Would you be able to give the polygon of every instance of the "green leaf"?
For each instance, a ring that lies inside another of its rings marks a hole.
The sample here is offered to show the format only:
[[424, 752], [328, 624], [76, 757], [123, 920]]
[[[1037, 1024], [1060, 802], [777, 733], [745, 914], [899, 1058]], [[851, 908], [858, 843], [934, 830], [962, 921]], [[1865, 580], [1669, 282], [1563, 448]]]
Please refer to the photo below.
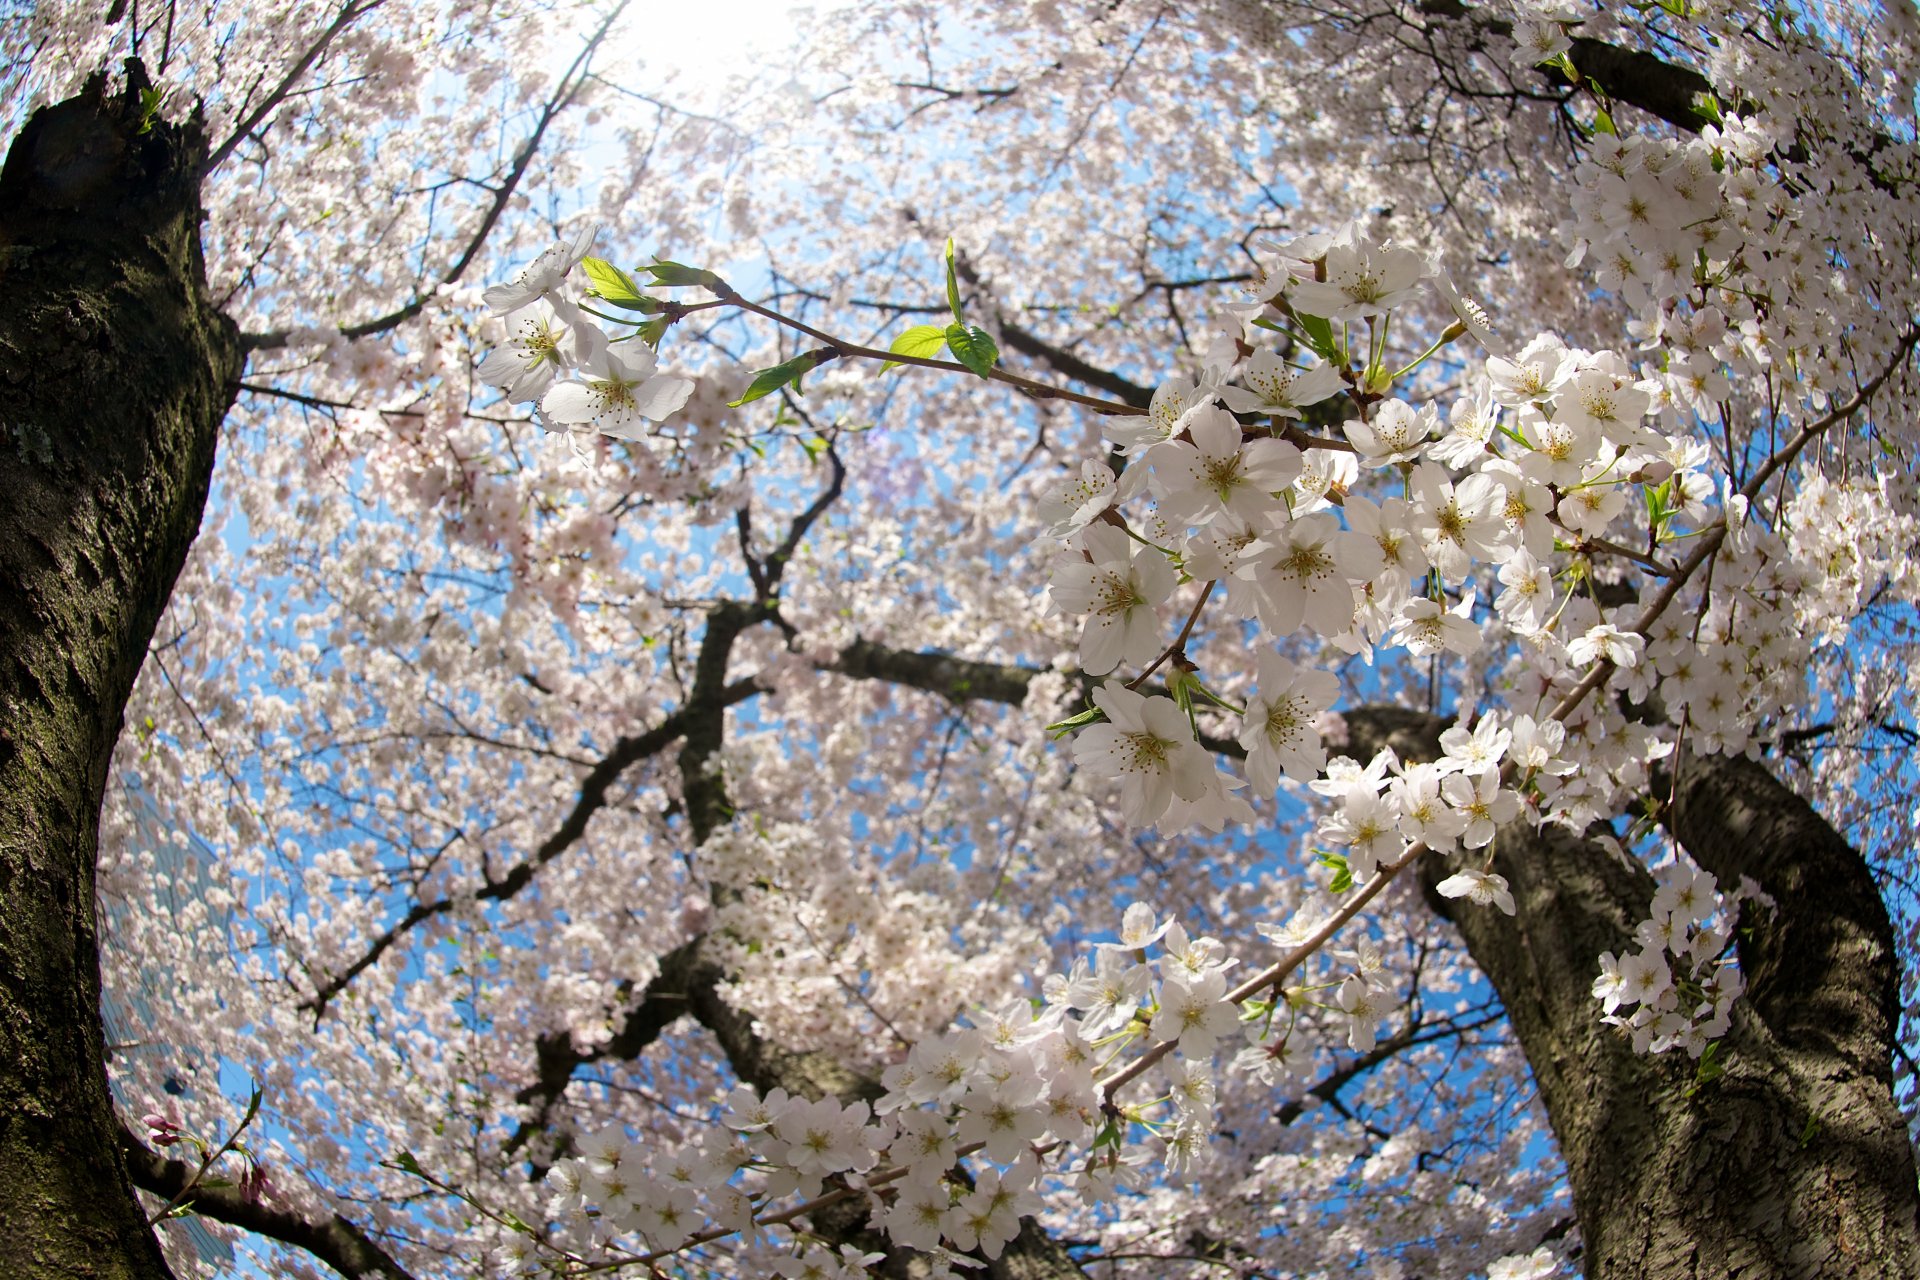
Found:
[[533, 1229], [510, 1210], [502, 1209], [499, 1213], [500, 1219], [511, 1229], [517, 1233], [531, 1237], [536, 1234]]
[[[934, 325], [915, 325], [895, 338], [889, 348], [890, 353], [920, 358], [933, 358], [946, 346], [946, 330]], [[899, 361], [889, 361], [883, 365], [881, 372], [904, 366]]]
[[417, 1159], [410, 1151], [402, 1150], [385, 1163], [389, 1167], [424, 1178], [426, 1176]]
[[[1683, 1096], [1692, 1097], [1702, 1088], [1724, 1074], [1725, 1066], [1720, 1057], [1722, 1042], [1716, 1040], [1709, 1043], [1698, 1061], [1694, 1081], [1683, 1090]], [[1809, 1115], [1809, 1131], [1803, 1134], [1801, 1143], [1803, 1147], [1810, 1138], [1814, 1124], [1813, 1117]]]
[[141, 116], [136, 132], [142, 135], [149, 133], [157, 119], [159, 110], [165, 91], [154, 86], [140, 90]]
[[831, 351], [822, 349], [807, 352], [757, 373], [746, 392], [739, 398], [729, 403], [729, 407], [737, 407], [766, 396], [790, 384], [799, 392], [799, 379], [818, 365], [824, 355], [831, 356]]
[[1342, 894], [1352, 887], [1354, 882], [1347, 859], [1343, 854], [1327, 851], [1319, 851], [1315, 859], [1319, 864], [1335, 869], [1335, 874], [1328, 888], [1331, 893]]
[[1106, 719], [1104, 712], [1094, 707], [1058, 722], [1045, 726], [1045, 730], [1053, 739], [1057, 740], [1070, 734], [1073, 730], [1092, 724], [1101, 722]]
[[998, 349], [990, 335], [978, 327], [955, 323], [945, 330], [945, 341], [956, 360], [980, 377], [987, 378], [998, 361]]
[[1330, 322], [1325, 318], [1303, 314], [1296, 314], [1303, 335], [1316, 355], [1331, 362], [1336, 360], [1338, 355]]
[[592, 286], [591, 294], [617, 307], [652, 314], [659, 312], [662, 306], [658, 301], [642, 294], [638, 285], [628, 274], [607, 260], [587, 256], [580, 261]]
[[955, 262], [955, 245], [951, 236], [946, 245], [946, 287], [949, 304], [956, 326], [964, 323], [957, 281]]
[[640, 325], [635, 335], [650, 347], [657, 348], [668, 327], [668, 319], [664, 316], [659, 316]]
[[687, 266], [673, 261], [660, 259], [646, 268], [654, 277], [656, 283], [669, 286], [697, 286], [720, 292], [727, 288], [721, 278], [711, 271]]
[[1597, 109], [1594, 127], [1595, 134], [1618, 135], [1613, 121], [1609, 113], [1603, 109]]

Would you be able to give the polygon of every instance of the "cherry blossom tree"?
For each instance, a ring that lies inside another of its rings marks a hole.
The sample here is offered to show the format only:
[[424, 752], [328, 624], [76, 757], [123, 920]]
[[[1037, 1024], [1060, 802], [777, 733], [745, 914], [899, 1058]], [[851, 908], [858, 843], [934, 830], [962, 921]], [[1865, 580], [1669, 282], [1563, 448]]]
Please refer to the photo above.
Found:
[[852, 6], [814, 17], [792, 54], [719, 83], [671, 75], [695, 56], [625, 5], [343, 2], [326, 6], [43, 5], [4, 26], [17, 139], [0, 182], [10, 290], [0, 609], [4, 1152], [0, 1256], [19, 1275], [208, 1273], [242, 1254], [286, 1275], [1604, 1276], [1920, 1275], [1920, 1211], [1910, 1135], [1915, 574], [1915, 9], [1676, 0], [1633, 6], [1261, 0]]

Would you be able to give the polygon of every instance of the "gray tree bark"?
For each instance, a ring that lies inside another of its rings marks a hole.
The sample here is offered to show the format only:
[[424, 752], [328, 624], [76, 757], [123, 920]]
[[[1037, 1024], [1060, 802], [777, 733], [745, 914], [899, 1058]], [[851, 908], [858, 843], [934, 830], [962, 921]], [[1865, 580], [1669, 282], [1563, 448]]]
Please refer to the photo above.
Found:
[[[1431, 854], [1421, 868], [1430, 903], [1458, 926], [1474, 959], [1499, 993], [1531, 1067], [1565, 1159], [1591, 1280], [1753, 1280], [1920, 1276], [1920, 1200], [1906, 1127], [1892, 1099], [1890, 1057], [1897, 1013], [1893, 940], [1887, 916], [1864, 861], [1827, 823], [1756, 763], [1718, 758], [1686, 760], [1667, 820], [1691, 856], [1729, 888], [1747, 873], [1780, 902], [1771, 920], [1749, 908], [1739, 954], [1749, 985], [1725, 1042], [1725, 1074], [1694, 1090], [1695, 1064], [1683, 1053], [1636, 1056], [1622, 1032], [1600, 1023], [1591, 990], [1600, 952], [1633, 950], [1633, 928], [1647, 916], [1655, 885], [1645, 869], [1563, 829], [1511, 826], [1499, 834], [1493, 870], [1508, 880], [1518, 911], [1514, 918], [1431, 892], [1452, 866]], [[1363, 759], [1389, 743], [1406, 759], [1433, 758], [1443, 721], [1410, 711], [1373, 707], [1348, 714], [1353, 754]]]
[[98, 78], [78, 97], [36, 113], [17, 138], [0, 173], [0, 537], [0, 1169], [0, 1274], [10, 1277], [166, 1277], [169, 1273], [129, 1183], [104, 1069], [94, 892], [99, 810], [125, 701], [199, 522], [211, 474], [217, 430], [242, 367], [235, 328], [207, 299], [199, 242], [199, 171], [206, 147], [196, 124], [176, 126], [148, 118], [139, 95], [145, 76], [131, 65], [127, 93], [111, 99]]

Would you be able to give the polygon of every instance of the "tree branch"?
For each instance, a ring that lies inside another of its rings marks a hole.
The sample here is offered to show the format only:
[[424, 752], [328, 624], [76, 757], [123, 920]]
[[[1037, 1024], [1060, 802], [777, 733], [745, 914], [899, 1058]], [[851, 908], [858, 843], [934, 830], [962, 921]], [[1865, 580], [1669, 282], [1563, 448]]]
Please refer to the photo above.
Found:
[[[330, 1001], [414, 928], [452, 909], [460, 900], [503, 901], [514, 896], [530, 884], [538, 870], [571, 848], [584, 834], [592, 817], [606, 805], [609, 791], [627, 768], [662, 751], [683, 735], [697, 713], [691, 703], [666, 717], [658, 726], [636, 737], [622, 738], [583, 778], [573, 807], [557, 829], [528, 858], [474, 892], [470, 897], [450, 896], [414, 905], [398, 922], [374, 938], [366, 951], [333, 977], [319, 984], [314, 994], [296, 1007], [313, 1013], [317, 1025]], [[715, 697], [723, 710], [762, 691], [755, 682], [747, 678], [725, 687]]]
[[412, 1276], [352, 1222], [337, 1213], [322, 1221], [310, 1220], [291, 1210], [275, 1208], [248, 1197], [236, 1187], [211, 1187], [204, 1181], [188, 1190], [195, 1171], [192, 1166], [152, 1151], [122, 1124], [119, 1129], [120, 1144], [134, 1185], [166, 1200], [186, 1195], [194, 1213], [306, 1251], [349, 1280], [378, 1277], [387, 1280], [413, 1280]]
[[[472, 265], [517, 190], [553, 120], [570, 105], [587, 78], [583, 69], [631, 0], [620, 0], [586, 43], [545, 104], [531, 136], [516, 155], [506, 176], [494, 190], [494, 198], [460, 255], [438, 281], [440, 287], [457, 283]], [[342, 336], [351, 341], [389, 331], [421, 314], [435, 292], [431, 290], [417, 294], [411, 301], [392, 312], [368, 321], [339, 328]], [[243, 333], [240, 340], [245, 351], [279, 349], [289, 344], [292, 330], [279, 329], [260, 333]]]

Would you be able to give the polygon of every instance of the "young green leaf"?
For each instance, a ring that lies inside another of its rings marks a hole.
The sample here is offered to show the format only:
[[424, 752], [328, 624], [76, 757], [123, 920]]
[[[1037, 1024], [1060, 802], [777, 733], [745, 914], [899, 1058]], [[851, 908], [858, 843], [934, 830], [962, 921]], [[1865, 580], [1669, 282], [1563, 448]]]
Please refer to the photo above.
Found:
[[143, 135], [149, 133], [157, 119], [161, 103], [164, 96], [164, 90], [157, 88], [145, 88], [140, 91], [141, 115], [136, 132]]
[[945, 341], [955, 359], [982, 378], [986, 378], [997, 363], [999, 352], [991, 336], [978, 327], [954, 323], [945, 330]]
[[800, 378], [836, 353], [830, 348], [820, 348], [805, 353], [757, 373], [746, 392], [739, 398], [729, 403], [729, 407], [737, 407], [761, 398], [790, 384], [798, 391]]
[[629, 275], [608, 260], [586, 256], [580, 263], [592, 286], [592, 295], [618, 307], [650, 313], [657, 312], [661, 307], [657, 301], [642, 294], [638, 285]]
[[946, 245], [946, 287], [949, 304], [956, 326], [964, 323], [957, 281], [955, 262], [955, 245], [951, 236]]
[[1331, 324], [1326, 318], [1298, 313], [1296, 317], [1302, 334], [1315, 354], [1331, 362], [1337, 361], [1338, 355]]
[[724, 282], [713, 272], [662, 259], [655, 262], [645, 269], [654, 276], [656, 283], [669, 286], [696, 286], [705, 287], [715, 292], [726, 290]]
[[1045, 726], [1045, 731], [1055, 740], [1064, 737], [1076, 729], [1087, 725], [1104, 721], [1107, 717], [1098, 707], [1094, 707], [1062, 720]]
[[[934, 325], [915, 325], [898, 336], [889, 347], [890, 353], [920, 358], [933, 358], [946, 346], [946, 331]], [[882, 367], [881, 372], [904, 366], [898, 361], [888, 361]]]

